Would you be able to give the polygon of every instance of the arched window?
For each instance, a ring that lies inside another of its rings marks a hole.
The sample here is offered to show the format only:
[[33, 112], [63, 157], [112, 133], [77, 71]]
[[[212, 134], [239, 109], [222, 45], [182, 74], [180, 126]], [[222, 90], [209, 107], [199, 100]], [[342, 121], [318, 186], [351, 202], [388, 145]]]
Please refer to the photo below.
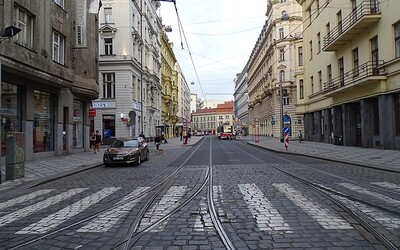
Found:
[[279, 74], [279, 80], [280, 82], [284, 82], [285, 80], [285, 71], [283, 70], [281, 70]]

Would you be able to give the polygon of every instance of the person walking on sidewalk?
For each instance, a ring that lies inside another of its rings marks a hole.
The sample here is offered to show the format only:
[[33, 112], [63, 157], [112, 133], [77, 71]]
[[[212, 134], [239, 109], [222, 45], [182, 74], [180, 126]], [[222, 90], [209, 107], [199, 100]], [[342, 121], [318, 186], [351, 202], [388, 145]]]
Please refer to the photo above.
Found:
[[102, 143], [102, 136], [100, 135], [98, 130], [96, 130], [96, 136], [95, 134], [96, 140], [96, 144], [95, 153], [98, 154], [100, 153], [100, 146]]
[[298, 134], [298, 135], [299, 142], [300, 144], [303, 139], [303, 137], [301, 129], [299, 129]]
[[92, 155], [94, 153], [96, 153], [96, 137], [94, 133], [95, 132], [91, 132], [89, 140], [90, 140], [90, 147]]

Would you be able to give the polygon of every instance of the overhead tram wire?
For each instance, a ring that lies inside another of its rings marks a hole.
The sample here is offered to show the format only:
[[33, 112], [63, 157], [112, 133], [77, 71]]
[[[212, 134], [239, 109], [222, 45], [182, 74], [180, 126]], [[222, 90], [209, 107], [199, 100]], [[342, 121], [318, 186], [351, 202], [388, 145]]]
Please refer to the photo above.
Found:
[[184, 48], [182, 42], [182, 33], [184, 38], [188, 52], [192, 63], [193, 68], [195, 72], [196, 78], [203, 96], [205, 101], [207, 101], [206, 98], [206, 96], [203, 90], [198, 74], [191, 52], [189, 46], [185, 33], [183, 27], [182, 23], [179, 16], [178, 10], [176, 5], [176, 1], [173, 1], [177, 17], [178, 23], [181, 39], [181, 45], [183, 50]]

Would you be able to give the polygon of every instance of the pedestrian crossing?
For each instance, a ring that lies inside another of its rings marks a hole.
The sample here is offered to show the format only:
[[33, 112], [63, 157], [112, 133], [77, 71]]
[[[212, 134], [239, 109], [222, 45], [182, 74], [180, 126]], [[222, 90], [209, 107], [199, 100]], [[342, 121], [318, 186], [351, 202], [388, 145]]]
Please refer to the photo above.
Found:
[[[121, 190], [121, 187], [107, 187], [96, 191], [86, 188], [75, 188], [61, 192], [55, 189], [43, 189], [0, 203], [0, 233], [8, 225], [18, 221], [24, 223], [23, 219], [34, 214], [31, 219], [27, 220], [30, 224], [26, 226], [9, 226], [19, 235], [44, 234], [56, 229], [82, 212], [90, 215], [89, 208], [111, 195]], [[241, 196], [245, 206], [240, 205], [240, 209], [248, 210], [254, 220], [255, 225], [259, 230], [274, 234], [294, 233], [299, 223], [287, 218], [287, 208], [281, 204], [291, 204], [299, 209], [314, 223], [327, 230], [349, 230], [354, 229], [343, 217], [334, 210], [296, 189], [293, 185], [286, 183], [274, 183], [266, 189], [258, 186], [254, 183], [244, 183], [236, 186], [238, 192]], [[150, 188], [148, 187], [138, 187], [115, 204], [109, 209], [85, 222], [75, 230], [79, 233], [104, 233], [118, 226], [145, 196], [140, 196]], [[189, 190], [186, 186], [172, 186], [165, 193], [158, 202], [151, 207], [145, 215], [140, 225], [139, 230], [145, 229], [179, 206]], [[392, 214], [343, 197], [335, 197], [351, 208], [362, 212], [388, 229], [400, 229], [400, 218]], [[395, 207], [400, 207], [400, 200], [395, 199], [388, 196], [351, 183], [342, 182], [335, 185], [349, 191], [365, 195], [375, 200], [382, 201]], [[199, 213], [196, 218], [192, 220], [194, 231], [202, 231], [212, 228], [212, 222], [208, 213], [204, 196], [199, 202]], [[224, 186], [214, 186], [213, 191], [215, 206], [220, 216], [224, 213], [224, 205], [230, 207], [234, 206], [227, 192], [232, 192], [232, 187], [224, 191]], [[50, 214], [42, 212], [83, 192], [90, 194], [61, 209]], [[400, 185], [387, 182], [372, 182], [369, 184], [396, 191], [400, 190]], [[164, 231], [170, 220], [166, 220], [156, 227], [152, 228], [151, 232]], [[46, 217], [36, 219], [40, 211]], [[267, 192], [274, 192], [273, 199]]]

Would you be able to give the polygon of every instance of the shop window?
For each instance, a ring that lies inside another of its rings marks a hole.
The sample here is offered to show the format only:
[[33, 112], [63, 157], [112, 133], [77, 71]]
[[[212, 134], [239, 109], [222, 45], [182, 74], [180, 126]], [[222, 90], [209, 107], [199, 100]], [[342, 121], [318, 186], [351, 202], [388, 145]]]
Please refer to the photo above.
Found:
[[[103, 137], [104, 139], [111, 138], [115, 137], [115, 115], [103, 115]], [[139, 121], [138, 121], [139, 123], [141, 122]]]
[[10, 132], [22, 132], [21, 105], [22, 100], [21, 95], [21, 87], [11, 84], [2, 82], [1, 86], [2, 90], [1, 91], [1, 138], [2, 156], [6, 156], [6, 134]]
[[83, 148], [84, 146], [84, 128], [83, 123], [84, 125], [83, 116], [83, 102], [76, 100], [74, 100], [73, 105], [73, 147], [76, 148]]
[[53, 118], [54, 110], [54, 97], [52, 94], [36, 90], [34, 92], [34, 111], [33, 134], [33, 152], [37, 152], [54, 151], [54, 116]]

